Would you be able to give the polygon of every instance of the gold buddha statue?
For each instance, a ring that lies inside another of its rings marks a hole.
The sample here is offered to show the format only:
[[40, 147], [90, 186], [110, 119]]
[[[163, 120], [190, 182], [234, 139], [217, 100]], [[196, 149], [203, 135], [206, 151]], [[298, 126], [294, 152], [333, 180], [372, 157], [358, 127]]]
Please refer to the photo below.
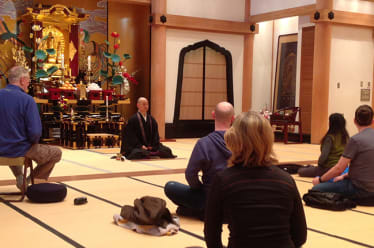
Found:
[[[46, 48], [49, 49], [55, 49], [56, 51], [55, 38], [53, 36], [52, 32], [49, 32], [48, 37], [46, 43]], [[52, 64], [56, 64], [57, 62], [56, 58], [57, 56], [57, 50], [56, 53], [54, 55], [48, 54], [47, 63]]]
[[[64, 49], [65, 45], [64, 36], [62, 32], [57, 28], [52, 26], [49, 26], [43, 29], [43, 37], [48, 36], [46, 42], [42, 45], [41, 49], [45, 50], [48, 49], [53, 49], [55, 50], [55, 54], [51, 55], [52, 54], [48, 54], [47, 60], [44, 64], [44, 69], [46, 70], [52, 66], [56, 66], [60, 69], [63, 62], [62, 63], [62, 59], [64, 56]], [[60, 70], [55, 73], [53, 74], [56, 76], [61, 76], [62, 72]]]

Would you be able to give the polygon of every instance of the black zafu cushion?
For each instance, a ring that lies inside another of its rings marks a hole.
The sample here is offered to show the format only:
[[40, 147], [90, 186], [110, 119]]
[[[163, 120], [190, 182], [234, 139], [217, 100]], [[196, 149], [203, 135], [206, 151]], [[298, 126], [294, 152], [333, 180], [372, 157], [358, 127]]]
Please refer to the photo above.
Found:
[[39, 184], [35, 184], [28, 187], [27, 190], [26, 194], [29, 200], [33, 202], [42, 203], [47, 203], [58, 202], [63, 201], [66, 196], [67, 192], [66, 186], [60, 184], [48, 183], [43, 183]]

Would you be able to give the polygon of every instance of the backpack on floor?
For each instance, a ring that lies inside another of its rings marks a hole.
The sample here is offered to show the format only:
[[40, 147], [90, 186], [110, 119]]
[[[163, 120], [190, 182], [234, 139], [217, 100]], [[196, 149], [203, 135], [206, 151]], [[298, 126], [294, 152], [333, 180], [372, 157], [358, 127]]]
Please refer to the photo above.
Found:
[[356, 203], [340, 194], [336, 193], [328, 192], [323, 192], [311, 190], [310, 189], [307, 193], [303, 195], [303, 199], [306, 205], [311, 207], [329, 210], [338, 211], [343, 211], [347, 209], [355, 208], [356, 207]]

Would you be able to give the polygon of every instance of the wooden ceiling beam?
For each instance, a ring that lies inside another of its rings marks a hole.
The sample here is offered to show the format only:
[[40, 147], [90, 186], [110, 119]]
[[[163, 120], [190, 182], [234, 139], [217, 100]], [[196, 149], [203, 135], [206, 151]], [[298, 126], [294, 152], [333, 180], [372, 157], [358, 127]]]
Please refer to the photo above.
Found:
[[108, 2], [112, 2], [121, 3], [127, 4], [144, 5], [151, 5], [151, 0], [108, 0]]
[[319, 18], [317, 21], [315, 18], [315, 14], [311, 15], [311, 21], [315, 23], [320, 22], [326, 22], [336, 24], [354, 25], [373, 28], [374, 26], [374, 15], [357, 13], [353, 12], [341, 11], [324, 9], [322, 10], [318, 10], [319, 14]]
[[[236, 34], [251, 34], [258, 33], [259, 25], [257, 24], [253, 25], [249, 24], [251, 23], [220, 20], [204, 18], [192, 17], [176, 15], [161, 14], [153, 14], [153, 25], [165, 26], [170, 28], [181, 29], [193, 30], [211, 32], [225, 33]], [[251, 32], [251, 25], [253, 30]]]
[[267, 21], [284, 18], [295, 16], [306, 16], [310, 15], [316, 11], [316, 6], [317, 5], [313, 4], [312, 5], [308, 5], [300, 7], [291, 8], [267, 13], [249, 16], [249, 22], [252, 23], [257, 23]]

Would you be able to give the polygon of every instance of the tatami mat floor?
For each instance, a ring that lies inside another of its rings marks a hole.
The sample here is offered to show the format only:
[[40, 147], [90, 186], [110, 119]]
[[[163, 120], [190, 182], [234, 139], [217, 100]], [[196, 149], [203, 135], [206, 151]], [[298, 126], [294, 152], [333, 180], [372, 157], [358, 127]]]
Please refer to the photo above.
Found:
[[[171, 247], [175, 248], [196, 247], [206, 247], [203, 238], [203, 223], [197, 220], [181, 217], [181, 231], [174, 236], [156, 237], [140, 234], [121, 228], [113, 223], [112, 216], [119, 213], [122, 205], [133, 205], [134, 199], [147, 195], [155, 196], [165, 199], [171, 212], [175, 214], [176, 206], [164, 196], [163, 189], [164, 184], [171, 180], [185, 182], [184, 171], [196, 139], [179, 139], [175, 142], [165, 142], [166, 145], [172, 148], [178, 159], [172, 160], [129, 161], [121, 162], [109, 158], [120, 150], [118, 149], [74, 150], [63, 149], [63, 160], [56, 165], [50, 180], [65, 184], [68, 189], [67, 197], [63, 202], [50, 204], [35, 204], [26, 200], [20, 203], [0, 202], [0, 247], [7, 247], [159, 247]], [[303, 247], [374, 247], [374, 223], [374, 208], [360, 206], [352, 210], [341, 212], [335, 212], [316, 209], [305, 206], [308, 228], [308, 241]], [[295, 144], [285, 145], [281, 143], [276, 143], [275, 150], [280, 162], [297, 162], [306, 163], [315, 161], [319, 154], [319, 146], [307, 144]], [[14, 190], [14, 178], [7, 167], [0, 167], [0, 181], [1, 191]], [[301, 195], [307, 192], [311, 185], [311, 179], [294, 176]], [[74, 206], [73, 199], [81, 196], [86, 196], [89, 202], [84, 205]], [[223, 231], [223, 242], [227, 245], [228, 231], [225, 225]]]

